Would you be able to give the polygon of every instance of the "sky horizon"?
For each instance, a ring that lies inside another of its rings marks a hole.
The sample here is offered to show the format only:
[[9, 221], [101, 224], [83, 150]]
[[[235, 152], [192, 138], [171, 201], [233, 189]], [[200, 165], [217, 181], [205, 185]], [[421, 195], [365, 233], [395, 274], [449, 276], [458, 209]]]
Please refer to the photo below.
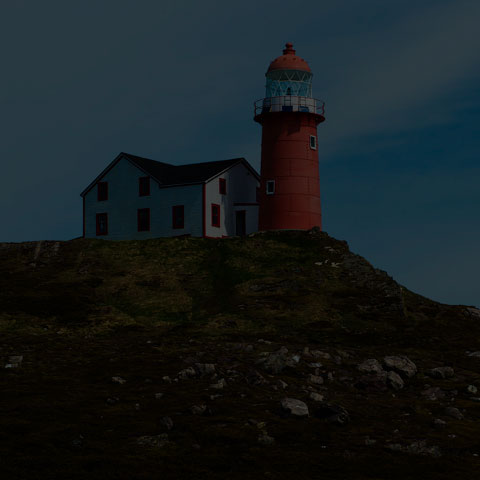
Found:
[[2, 157], [0, 242], [72, 239], [82, 235], [82, 191], [121, 151], [174, 164], [181, 164], [244, 157], [259, 171], [261, 127], [253, 121], [253, 102], [264, 96], [265, 72], [270, 62], [281, 54], [286, 42], [292, 42], [299, 56], [307, 60], [313, 72], [313, 96], [326, 101], [326, 120], [318, 129], [323, 228], [329, 235], [347, 241], [351, 249], [413, 291], [442, 303], [480, 306], [479, 270], [480, 206], [480, 88], [480, 37], [477, 32], [480, 15], [480, 4], [469, 0], [382, 1], [374, 0], [304, 1], [301, 11], [291, 12], [292, 4], [281, 0], [235, 4], [210, 0], [201, 3], [110, 0], [73, 5], [69, 2], [20, 0], [2, 7], [0, 37], [4, 67], [0, 85], [2, 139], [0, 150]]

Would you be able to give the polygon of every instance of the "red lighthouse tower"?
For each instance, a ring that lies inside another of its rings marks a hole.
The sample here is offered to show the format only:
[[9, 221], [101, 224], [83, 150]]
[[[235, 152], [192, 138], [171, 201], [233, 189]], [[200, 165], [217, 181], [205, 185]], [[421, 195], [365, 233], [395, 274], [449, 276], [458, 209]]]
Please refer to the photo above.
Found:
[[312, 97], [312, 73], [306, 61], [296, 55], [292, 43], [287, 43], [282, 55], [271, 62], [266, 74], [266, 97], [255, 102], [255, 115], [254, 120], [262, 125], [261, 178], [259, 197], [259, 230], [296, 229], [308, 230], [315, 226], [321, 227], [321, 213], [318, 156], [317, 125], [325, 120], [323, 102]]

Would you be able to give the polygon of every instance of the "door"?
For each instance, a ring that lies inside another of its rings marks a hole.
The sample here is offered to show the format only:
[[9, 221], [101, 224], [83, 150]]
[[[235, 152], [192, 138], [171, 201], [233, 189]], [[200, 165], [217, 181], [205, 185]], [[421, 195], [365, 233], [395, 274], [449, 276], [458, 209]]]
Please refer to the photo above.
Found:
[[246, 211], [244, 210], [238, 210], [240, 211], [236, 211], [236, 235], [239, 236], [245, 236], [246, 234]]

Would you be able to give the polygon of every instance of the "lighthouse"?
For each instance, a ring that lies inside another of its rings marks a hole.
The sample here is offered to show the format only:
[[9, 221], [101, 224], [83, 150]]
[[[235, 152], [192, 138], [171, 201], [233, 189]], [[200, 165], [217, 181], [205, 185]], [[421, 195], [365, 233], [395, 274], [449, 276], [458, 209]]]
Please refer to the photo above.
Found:
[[319, 176], [317, 125], [324, 121], [324, 102], [312, 97], [312, 73], [308, 64], [305, 60], [297, 56], [292, 43], [287, 43], [282, 55], [271, 62], [266, 73], [266, 97], [254, 102], [254, 120], [262, 125], [261, 168], [261, 175], [258, 199], [259, 205], [259, 230], [272, 230], [293, 229], [308, 230], [315, 226], [321, 227], [321, 210]]

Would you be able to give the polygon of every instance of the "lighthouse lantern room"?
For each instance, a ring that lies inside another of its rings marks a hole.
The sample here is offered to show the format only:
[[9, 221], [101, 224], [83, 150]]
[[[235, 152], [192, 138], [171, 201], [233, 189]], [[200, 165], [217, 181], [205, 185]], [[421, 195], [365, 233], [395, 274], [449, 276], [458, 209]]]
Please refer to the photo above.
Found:
[[321, 227], [321, 209], [319, 179], [317, 125], [325, 120], [323, 102], [312, 97], [312, 73], [306, 61], [297, 56], [292, 44], [287, 43], [282, 55], [271, 62], [266, 74], [266, 96], [254, 103], [254, 120], [262, 125], [261, 176], [259, 195], [259, 230], [297, 229], [308, 230], [315, 226]]

